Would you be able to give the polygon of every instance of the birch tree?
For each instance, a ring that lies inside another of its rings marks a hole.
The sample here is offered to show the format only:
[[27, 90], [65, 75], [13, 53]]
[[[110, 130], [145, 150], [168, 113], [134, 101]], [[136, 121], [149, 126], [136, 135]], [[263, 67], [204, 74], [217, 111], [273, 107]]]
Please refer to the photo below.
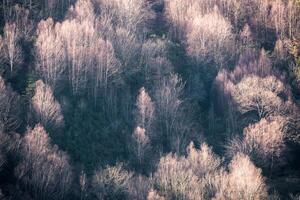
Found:
[[52, 19], [40, 22], [38, 30], [38, 36], [36, 44], [38, 59], [37, 68], [47, 83], [56, 88], [57, 82], [67, 79], [71, 86], [72, 92], [76, 95], [85, 93], [92, 96], [96, 101], [102, 91], [106, 97], [106, 91], [108, 87], [120, 81], [121, 66], [115, 55], [114, 49], [110, 41], [103, 39], [97, 30], [96, 23], [96, 19], [93, 6], [90, 1], [81, 0], [76, 3], [75, 6], [70, 8], [66, 20], [60, 23], [53, 23]]
[[43, 77], [47, 84], [52, 85], [55, 89], [58, 85], [58, 82], [63, 79], [65, 75], [66, 65], [66, 56], [64, 46], [62, 39], [57, 31], [58, 31], [59, 26], [55, 26], [54, 20], [50, 18], [44, 21], [43, 19], [38, 25], [37, 32], [37, 37], [35, 45], [36, 49], [36, 69], [39, 74]]
[[141, 165], [144, 160], [143, 159], [145, 158], [145, 154], [149, 148], [150, 143], [149, 138], [146, 134], [146, 133], [145, 129], [138, 126], [134, 131], [132, 135], [133, 145], [132, 144], [133, 151], [135, 155], [135, 156], [138, 160], [139, 165]]
[[117, 25], [135, 34], [139, 35], [139, 38], [142, 39], [147, 31], [147, 23], [155, 16], [148, 1], [144, 0], [115, 0], [111, 1], [107, 0], [98, 0], [100, 7], [102, 16], [112, 16], [113, 21], [115, 21]]
[[10, 74], [15, 73], [20, 65], [21, 65], [23, 61], [23, 57], [21, 48], [19, 44], [19, 32], [17, 28], [15, 23], [6, 23], [6, 24], [4, 28], [4, 34], [2, 42], [3, 42], [2, 51], [3, 56], [5, 60], [5, 63], [9, 66], [9, 70]]
[[180, 152], [184, 150], [187, 140], [189, 136], [189, 125], [187, 122], [186, 118], [183, 118], [183, 105], [182, 107], [183, 100], [181, 99], [183, 92], [184, 87], [184, 83], [181, 78], [177, 75], [173, 74], [161, 80], [157, 87], [155, 94], [156, 110], [156, 124], [159, 135], [157, 139], [162, 140], [162, 144], [165, 148], [169, 148], [173, 151]]
[[198, 16], [190, 23], [188, 27], [187, 38], [187, 48], [188, 54], [192, 57], [198, 62], [209, 62], [213, 61], [221, 67], [225, 65], [227, 60], [232, 56], [234, 43], [234, 39], [230, 22], [225, 19], [221, 14], [217, 8], [212, 12], [203, 16]]
[[62, 113], [60, 104], [59, 103], [55, 98], [51, 88], [48, 85], [44, 84], [42, 80], [38, 80], [35, 84], [36, 85], [34, 97], [33, 95], [32, 100], [32, 111], [36, 121], [39, 123], [43, 124], [45, 127], [50, 128], [55, 128], [60, 127], [63, 125], [64, 121]]
[[34, 198], [41, 199], [41, 200], [48, 199], [64, 199], [65, 195], [68, 193], [71, 186], [72, 178], [72, 174], [71, 167], [69, 164], [67, 155], [63, 152], [59, 150], [57, 146], [52, 146], [50, 143], [50, 139], [48, 135], [40, 124], [37, 124], [33, 130], [28, 130], [24, 138], [22, 143], [21, 156], [21, 161], [19, 165], [15, 170], [15, 173], [19, 181], [24, 187], [30, 191]]
[[153, 122], [154, 118], [154, 111], [155, 111], [154, 107], [154, 103], [153, 103], [151, 98], [147, 92], [146, 91], [144, 87], [143, 87], [139, 90], [139, 94], [136, 101], [137, 111], [137, 125], [144, 129], [151, 134], [151, 126]]

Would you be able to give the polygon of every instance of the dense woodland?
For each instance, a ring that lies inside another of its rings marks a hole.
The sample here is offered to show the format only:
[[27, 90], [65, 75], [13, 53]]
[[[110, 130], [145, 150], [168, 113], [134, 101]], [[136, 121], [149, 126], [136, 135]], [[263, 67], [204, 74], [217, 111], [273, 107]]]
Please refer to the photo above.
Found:
[[300, 196], [300, 9], [300, 0], [1, 0], [0, 5], [0, 199], [7, 200], [215, 200], [276, 200], [283, 199], [298, 200]]

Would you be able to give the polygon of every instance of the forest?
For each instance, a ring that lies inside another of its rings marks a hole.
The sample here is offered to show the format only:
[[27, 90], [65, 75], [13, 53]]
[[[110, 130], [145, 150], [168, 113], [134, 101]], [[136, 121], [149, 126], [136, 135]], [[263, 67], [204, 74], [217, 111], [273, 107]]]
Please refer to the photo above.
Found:
[[286, 200], [300, 200], [300, 0], [0, 0], [0, 200], [7, 200]]

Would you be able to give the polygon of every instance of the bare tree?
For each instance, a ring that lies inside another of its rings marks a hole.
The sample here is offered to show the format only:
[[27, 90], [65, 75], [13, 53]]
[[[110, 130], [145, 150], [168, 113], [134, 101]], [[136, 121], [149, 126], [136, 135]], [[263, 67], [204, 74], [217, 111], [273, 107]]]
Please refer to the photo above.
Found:
[[265, 183], [264, 182], [264, 178], [262, 177], [261, 170], [255, 167], [251, 161], [249, 157], [242, 154], [237, 154], [230, 163], [229, 168], [229, 172], [226, 185], [223, 185], [222, 189], [217, 194], [215, 199], [232, 199], [230, 200], [237, 199], [267, 199], [268, 196]]
[[149, 138], [146, 134], [146, 133], [145, 129], [138, 126], [134, 131], [132, 135], [133, 144], [132, 145], [133, 151], [138, 160], [138, 163], [141, 165], [144, 158], [145, 154], [148, 149], [150, 144], [149, 143]]
[[[232, 94], [234, 99], [238, 104], [238, 109], [242, 114], [251, 112], [255, 112], [259, 119], [272, 115], [281, 113], [283, 107], [284, 102], [279, 95], [284, 93], [285, 89], [283, 83], [274, 76], [269, 76], [265, 78], [260, 78], [256, 76], [251, 75], [244, 78], [236, 85], [235, 89]], [[252, 89], [255, 88], [255, 90]]]
[[189, 23], [195, 19], [197, 17], [205, 15], [210, 12], [213, 11], [215, 5], [219, 5], [217, 4], [222, 1], [219, 1], [211, 0], [213, 1], [200, 0], [196, 1], [172, 0], [166, 0], [165, 3], [165, 14], [168, 20], [172, 23], [173, 27], [173, 33], [176, 37], [180, 39], [184, 38], [185, 34], [188, 33], [186, 29]]
[[[235, 133], [239, 131], [239, 127], [241, 120], [238, 120], [238, 111], [236, 108], [237, 102], [233, 97], [236, 90], [236, 86], [242, 79], [246, 77], [251, 76], [265, 77], [272, 74], [272, 67], [270, 64], [270, 60], [266, 57], [265, 53], [266, 52], [262, 50], [260, 54], [255, 50], [246, 47], [241, 54], [237, 64], [234, 69], [230, 71], [225, 69], [220, 70], [214, 81], [212, 89], [212, 94], [215, 98], [212, 102], [214, 113], [211, 114], [211, 117], [215, 117], [215, 114], [222, 117], [225, 122], [226, 128], [226, 133], [229, 134]], [[214, 131], [215, 123], [213, 118], [211, 127]], [[262, 64], [266, 62], [266, 65]]]
[[276, 69], [275, 72], [272, 68], [272, 63], [265, 50], [263, 48], [259, 51], [252, 49], [246, 48], [241, 54], [239, 58], [238, 62], [235, 68], [232, 72], [228, 73], [229, 77], [232, 82], [237, 83], [242, 79], [247, 76], [250, 75], [255, 75], [263, 78], [267, 76], [270, 76], [276, 74]]
[[34, 198], [41, 199], [41, 200], [48, 199], [63, 199], [68, 192], [70, 188], [72, 180], [72, 172], [71, 167], [68, 162], [68, 158], [66, 154], [59, 150], [57, 146], [52, 146], [50, 143], [50, 139], [48, 135], [42, 126], [38, 124], [33, 130], [28, 130], [23, 140], [22, 145], [21, 154], [22, 158], [19, 166], [15, 169], [15, 173], [18, 179], [23, 186], [30, 191]]
[[287, 16], [288, 32], [289, 39], [290, 38], [294, 38], [299, 36], [299, 30], [298, 32], [300, 26], [298, 20], [299, 22], [300, 17], [299, 13], [300, 9], [299, 2], [297, 5], [297, 1], [291, 0], [289, 0], [287, 4], [287, 8], [286, 12]]
[[91, 48], [90, 52], [94, 59], [95, 57], [95, 64], [96, 64], [89, 73], [88, 76], [89, 74], [90, 79], [92, 79], [94, 84], [91, 85], [91, 87], [94, 87], [94, 91], [92, 92], [94, 95], [94, 97], [96, 100], [102, 90], [106, 96], [106, 92], [108, 88], [112, 85], [118, 85], [119, 82], [121, 82], [121, 77], [120, 75], [122, 71], [121, 66], [118, 60], [116, 59], [114, 49], [112, 45], [108, 40], [104, 41], [103, 39], [99, 38], [96, 46], [94, 50], [92, 49]]
[[12, 90], [10, 87], [5, 86], [5, 82], [0, 75], [0, 133], [1, 131], [8, 132], [12, 132], [16, 130], [20, 125], [21, 123], [20, 116], [19, 116], [21, 112], [20, 103], [20, 99], [18, 95], [14, 92]]
[[184, 111], [181, 98], [183, 91], [185, 85], [182, 80], [178, 75], [171, 74], [169, 77], [167, 77], [160, 81], [156, 90], [155, 96], [156, 116], [156, 125], [159, 137], [155, 139], [161, 140], [163, 146], [169, 148], [173, 151], [180, 152], [184, 151], [188, 141], [190, 124], [188, 122], [186, 117], [184, 118], [182, 117]]
[[20, 47], [18, 42], [19, 38], [19, 32], [17, 28], [15, 23], [6, 23], [4, 30], [3, 44], [4, 56], [7, 63], [8, 64], [10, 73], [12, 73], [16, 71], [17, 69], [15, 68], [23, 62], [21, 47]]
[[181, 38], [185, 35], [185, 30], [190, 19], [193, 17], [197, 16], [200, 11], [197, 1], [188, 1], [190, 2], [179, 0], [167, 0], [166, 2], [165, 0], [165, 5], [166, 9], [165, 14], [167, 18], [173, 25], [174, 26], [173, 31], [175, 35], [175, 37]]
[[21, 141], [20, 136], [19, 134], [15, 133], [9, 133], [11, 134], [3, 133], [1, 129], [0, 132], [0, 172], [2, 172], [2, 170], [8, 167], [10, 167], [10, 159], [14, 159], [18, 158], [18, 155]]
[[93, 96], [96, 101], [101, 92], [107, 97], [107, 88], [120, 80], [121, 65], [115, 56], [114, 48], [111, 43], [107, 40], [102, 39], [100, 32], [98, 32], [96, 24], [96, 18], [93, 5], [89, 0], [81, 0], [76, 3], [75, 6], [70, 8], [66, 20], [61, 23], [54, 24], [52, 19], [40, 22], [38, 29], [38, 36], [36, 44], [37, 53], [38, 57], [37, 61], [37, 69], [46, 81], [49, 84], [55, 88], [57, 82], [64, 79], [68, 79], [74, 94], [79, 94], [86, 93]]
[[276, 118], [270, 121], [265, 120], [267, 119], [262, 119], [261, 121], [256, 124], [252, 125], [250, 125], [244, 130], [245, 142], [249, 144], [249, 145], [253, 145], [253, 150], [257, 152], [254, 154], [256, 154], [264, 160], [274, 160], [274, 157], [279, 157], [283, 154], [282, 153], [285, 146], [284, 141], [285, 134], [284, 136], [285, 122], [286, 124], [285, 120], [281, 117], [276, 117]]
[[161, 158], [154, 176], [155, 185], [160, 195], [162, 195], [168, 199], [178, 199], [199, 200], [212, 199], [216, 200], [227, 199], [231, 200], [238, 199], [267, 199], [268, 195], [262, 174], [260, 169], [256, 168], [248, 156], [241, 154], [235, 155], [229, 165], [229, 171], [225, 170], [221, 165], [221, 159], [214, 154], [211, 149], [206, 144], [202, 144], [200, 150], [194, 149], [196, 148], [191, 143], [188, 149], [187, 156], [179, 157], [175, 155], [169, 154]]
[[[0, 34], [0, 63], [2, 66], [5, 65], [5, 54], [4, 43], [3, 38]], [[0, 74], [1, 72], [1, 76], [2, 75], [5, 69], [1, 69]]]
[[[138, 57], [140, 53], [141, 44], [138, 39], [137, 36], [126, 29], [121, 27], [117, 27], [115, 33], [116, 33], [115, 38], [111, 39], [115, 50], [120, 59], [120, 60], [124, 66], [128, 67], [135, 66], [137, 65]], [[133, 68], [128, 68], [125, 72], [129, 74], [135, 73], [136, 72]]]
[[35, 84], [36, 85], [34, 97], [33, 95], [32, 100], [32, 111], [34, 115], [35, 119], [38, 123], [42, 123], [45, 126], [51, 128], [61, 127], [63, 125], [64, 121], [59, 102], [55, 99], [52, 90], [48, 85], [44, 84], [42, 80], [38, 80]]
[[147, 24], [154, 16], [152, 9], [151, 11], [151, 6], [148, 1], [144, 0], [115, 0], [111, 1], [107, 0], [98, 0], [100, 7], [102, 16], [111, 16], [118, 26], [120, 26], [133, 33], [139, 35], [138, 37], [142, 39], [147, 31]]
[[[97, 33], [95, 22], [96, 18], [93, 6], [90, 1], [78, 1], [76, 4], [74, 9], [70, 11], [70, 19], [61, 24], [62, 32], [60, 33], [67, 49], [68, 61], [67, 59], [69, 79], [72, 85], [73, 92], [77, 93], [86, 88], [92, 88], [92, 93], [96, 99], [99, 94], [99, 89], [104, 89], [103, 93], [113, 81], [120, 79], [117, 75], [121, 73], [121, 67], [119, 62], [116, 58], [113, 46], [107, 39], [102, 39], [102, 36]], [[72, 34], [72, 30], [77, 30], [74, 32]]]
[[288, 57], [289, 53], [289, 49], [291, 42], [290, 40], [284, 40], [278, 39], [275, 44], [275, 46], [273, 50], [272, 55], [274, 62], [275, 66], [281, 67], [287, 64], [287, 62], [286, 58]]
[[184, 158], [178, 157], [175, 155], [169, 154], [166, 156], [161, 158], [156, 171], [154, 175], [155, 183], [161, 194], [168, 199], [187, 199], [191, 200], [202, 199], [203, 193], [202, 188], [199, 181], [197, 177], [193, 172], [191, 168], [187, 165]]
[[212, 199], [218, 191], [225, 187], [227, 178], [227, 174], [220, 165], [222, 160], [214, 154], [210, 148], [205, 143], [201, 145], [201, 149], [197, 151], [192, 142], [187, 150], [187, 156], [178, 157], [177, 155], [168, 154], [168, 155], [161, 158], [157, 170], [154, 175], [155, 185], [161, 194], [168, 199], [183, 199], [196, 200]]
[[67, 14], [67, 18], [72, 19], [76, 18], [77, 19], [82, 22], [83, 21], [91, 21], [95, 20], [95, 14], [93, 4], [91, 0], [78, 0], [75, 5], [70, 7]]
[[142, 48], [142, 52], [141, 57], [142, 55], [143, 62], [146, 66], [146, 68], [150, 67], [152, 67], [148, 65], [151, 63], [151, 59], [154, 59], [158, 57], [167, 57], [167, 41], [160, 39], [148, 39], [148, 40], [144, 42]]
[[140, 175], [136, 175], [132, 177], [129, 182], [129, 188], [130, 198], [133, 199], [139, 200], [143, 200], [147, 199], [147, 197], [148, 193], [153, 186], [152, 179], [145, 176]]
[[86, 173], [83, 171], [82, 170], [79, 177], [80, 191], [80, 200], [82, 200], [86, 199], [87, 195], [88, 179], [87, 181]]
[[116, 199], [125, 199], [128, 194], [129, 181], [133, 174], [123, 169], [123, 165], [121, 164], [117, 164], [116, 166], [110, 167], [108, 166], [104, 169], [97, 171], [95, 171], [92, 182], [92, 192], [95, 197], [100, 200], [105, 199], [111, 200]]
[[147, 92], [146, 91], [144, 87], [142, 87], [139, 91], [139, 95], [138, 95], [136, 103], [137, 109], [137, 125], [149, 132], [148, 134], [151, 134], [151, 126], [153, 122], [154, 116], [154, 103], [153, 103], [151, 98]]
[[190, 167], [197, 176], [201, 178], [208, 174], [215, 173], [221, 167], [221, 163], [222, 161], [219, 157], [214, 154], [211, 147], [210, 147], [205, 143], [201, 144], [200, 150], [197, 150], [194, 146], [193, 142], [191, 142], [187, 149], [187, 155], [188, 153], [187, 160], [188, 164], [189, 162]]
[[233, 53], [234, 39], [230, 22], [225, 19], [222, 15], [217, 8], [212, 12], [203, 16], [197, 16], [189, 25], [188, 29], [187, 38], [188, 54], [192, 57], [199, 62], [208, 62], [213, 61], [221, 67], [226, 66], [226, 61], [231, 57]]
[[258, 74], [263, 75], [261, 76], [265, 76], [270, 75], [271, 67], [272, 69], [272, 63], [267, 54], [265, 50], [263, 49], [261, 49], [258, 61], [257, 70], [258, 68]]
[[285, 133], [286, 125], [286, 121], [281, 117], [276, 117], [273, 119], [269, 120], [262, 118], [258, 123], [250, 125], [244, 129], [244, 135], [242, 140], [236, 139], [233, 140], [228, 147], [228, 151], [229, 155], [234, 155], [238, 153], [242, 153], [249, 156], [255, 163], [262, 167], [269, 168], [272, 170], [273, 166], [282, 163], [282, 155], [285, 149], [285, 140], [286, 136]]
[[13, 24], [17, 25], [16, 26], [17, 35], [21, 41], [23, 39], [26, 41], [31, 41], [32, 37], [33, 37], [34, 21], [30, 18], [29, 13], [30, 15], [30, 11], [23, 6], [18, 4], [15, 5], [11, 7], [12, 10], [7, 13], [9, 13], [6, 20], [7, 23]]
[[165, 198], [161, 196], [156, 192], [158, 191], [151, 189], [153, 190], [149, 191], [147, 198], [147, 200], [165, 200]]
[[254, 41], [253, 35], [250, 27], [248, 24], [246, 24], [243, 29], [241, 33], [240, 32], [240, 37], [242, 44], [246, 46], [250, 46], [253, 45]]
[[282, 3], [282, 0], [275, 0], [277, 1], [272, 1], [271, 8], [271, 19], [274, 24], [276, 32], [280, 37], [283, 37], [286, 33], [286, 14], [286, 10], [287, 10], [285, 5], [283, 1]]
[[[64, 41], [63, 35], [62, 33], [70, 34], [66, 28], [68, 23], [66, 21], [64, 27], [59, 23], [55, 24], [51, 17], [45, 21], [43, 20], [39, 23], [37, 31], [38, 36], [36, 42], [37, 62], [36, 67], [37, 71], [41, 74], [48, 84], [52, 85], [55, 88], [59, 80], [63, 78], [64, 74], [67, 69], [67, 56], [71, 57], [65, 52], [67, 47]], [[73, 33], [76, 27], [72, 27], [74, 28]]]
[[[39, 74], [43, 77], [47, 84], [49, 84], [55, 88], [57, 87], [59, 81], [64, 77], [64, 73], [66, 69], [66, 58], [64, 46], [62, 39], [58, 33], [57, 34], [54, 22], [51, 18], [44, 21], [43, 19], [38, 25], [37, 32], [37, 38], [35, 43], [36, 51], [36, 69]], [[59, 26], [56, 27], [59, 28]]]
[[164, 76], [168, 76], [169, 75], [173, 72], [173, 68], [174, 68], [170, 61], [167, 58], [167, 41], [160, 39], [149, 39], [143, 43], [141, 51], [141, 61], [143, 69], [142, 70], [145, 80], [147, 84], [151, 85], [157, 81], [162, 79]]
[[142, 66], [140, 60], [142, 45], [144, 41], [149, 30], [149, 26], [150, 22], [154, 19], [154, 14], [151, 8], [151, 2], [144, 0], [115, 0], [111, 1], [107, 0], [97, 0], [96, 7], [100, 14], [98, 18], [98, 21], [100, 25], [99, 28], [101, 32], [102, 37], [111, 41], [115, 50], [116, 54], [122, 65], [124, 69], [123, 74], [127, 78], [128, 78], [140, 71]]

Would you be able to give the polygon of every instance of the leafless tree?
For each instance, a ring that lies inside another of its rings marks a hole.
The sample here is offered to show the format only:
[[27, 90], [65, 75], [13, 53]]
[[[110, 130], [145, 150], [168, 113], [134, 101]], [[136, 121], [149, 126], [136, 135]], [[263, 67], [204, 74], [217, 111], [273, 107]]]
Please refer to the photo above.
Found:
[[262, 118], [258, 123], [250, 125], [244, 129], [243, 139], [233, 139], [228, 147], [228, 151], [229, 155], [234, 155], [238, 153], [242, 153], [249, 156], [255, 163], [262, 167], [272, 169], [274, 165], [278, 165], [283, 162], [282, 156], [285, 149], [286, 127], [287, 122], [281, 117], [276, 117], [273, 119], [269, 120]]
[[5, 10], [3, 14], [5, 19], [6, 24], [15, 24], [18, 38], [18, 40], [20, 40], [24, 39], [25, 41], [29, 41], [32, 39], [33, 33], [34, 24], [33, 20], [29, 18], [30, 11], [23, 6], [19, 4], [14, 4], [14, 1], [12, 1], [11, 5], [6, 5], [5, 2], [7, 0], [3, 0], [5, 1], [2, 1], [2, 6], [0, 1], [0, 4]]
[[264, 178], [262, 177], [261, 170], [255, 167], [255, 165], [251, 162], [249, 157], [242, 154], [237, 154], [230, 163], [229, 168], [229, 173], [226, 182], [228, 183], [225, 185], [223, 185], [222, 190], [220, 190], [215, 199], [267, 199], [268, 196], [265, 183], [264, 182]]
[[221, 166], [222, 161], [219, 157], [214, 154], [211, 147], [210, 147], [205, 143], [204, 142], [201, 146], [199, 151], [195, 148], [193, 143], [191, 142], [187, 149], [187, 155], [188, 153], [187, 160], [188, 164], [189, 162], [190, 167], [197, 176], [197, 177], [201, 177], [201, 178], [208, 174], [216, 172]]
[[105, 0], [97, 0], [96, 7], [96, 11], [98, 7], [98, 9], [100, 14], [98, 18], [99, 28], [101, 32], [102, 37], [111, 41], [115, 50], [116, 54], [122, 65], [124, 69], [123, 73], [126, 77], [130, 77], [141, 70], [141, 64], [140, 60], [141, 52], [142, 45], [145, 39], [149, 29], [149, 25], [154, 18], [154, 14], [151, 8], [151, 2], [144, 0], [115, 0], [111, 1]]
[[297, 6], [297, 2], [293, 0], [289, 0], [287, 4], [287, 8], [286, 12], [287, 16], [288, 35], [290, 39], [292, 38], [299, 37], [299, 30], [298, 32], [300, 26], [299, 24], [300, 14], [299, 16], [300, 11], [299, 2]]
[[157, 191], [152, 189], [152, 190], [149, 191], [147, 198], [147, 200], [165, 200], [165, 198], [161, 196], [157, 193]]
[[188, 27], [187, 38], [188, 54], [199, 62], [212, 61], [216, 62], [221, 68], [226, 65], [226, 61], [232, 56], [233, 52], [232, 50], [234, 45], [234, 37], [232, 32], [232, 28], [230, 22], [225, 19], [221, 14], [217, 8], [212, 12], [203, 16], [198, 16], [190, 23]]
[[271, 61], [267, 55], [266, 51], [263, 49], [261, 49], [260, 54], [258, 61], [258, 67], [257, 65], [258, 73], [260, 74], [264, 76], [265, 76], [269, 75], [272, 67], [272, 65]]
[[143, 43], [141, 53], [141, 62], [143, 66], [143, 71], [145, 78], [146, 83], [150, 85], [161, 79], [165, 76], [166, 76], [170, 75], [173, 71], [173, 66], [169, 60], [167, 58], [167, 41], [159, 39], [149, 39]]
[[140, 175], [136, 175], [132, 177], [129, 182], [129, 186], [128, 191], [129, 189], [130, 198], [138, 200], [143, 200], [147, 199], [147, 197], [148, 193], [153, 186], [151, 176], [150, 178]]
[[55, 98], [51, 88], [48, 85], [44, 84], [42, 80], [38, 80], [35, 84], [35, 93], [33, 97], [32, 98], [32, 111], [36, 121], [39, 123], [41, 123], [45, 126], [49, 128], [51, 127], [54, 128], [60, 127], [64, 124], [64, 119], [61, 111], [61, 107], [59, 103]]
[[169, 148], [173, 151], [179, 152], [183, 152], [188, 142], [190, 125], [187, 120], [187, 118], [182, 118], [184, 110], [182, 105], [183, 101], [181, 99], [183, 91], [185, 85], [182, 80], [178, 75], [171, 74], [170, 76], [163, 79], [159, 83], [155, 93], [156, 123], [159, 139], [159, 140], [163, 140], [164, 145], [169, 145]]
[[252, 49], [246, 48], [241, 54], [237, 64], [235, 68], [232, 72], [229, 73], [229, 77], [232, 82], [237, 83], [243, 78], [249, 75], [255, 75], [264, 78], [264, 77], [276, 74], [276, 71], [272, 69], [272, 63], [265, 50], [263, 48], [259, 51]]
[[63, 41], [62, 40], [56, 31], [55, 25], [53, 20], [50, 17], [49, 19], [42, 21], [38, 24], [37, 33], [37, 37], [35, 45], [36, 47], [36, 61], [37, 59], [36, 68], [37, 72], [43, 77], [47, 84], [51, 84], [54, 88], [57, 86], [57, 82], [63, 78], [66, 66], [66, 58]]
[[15, 133], [11, 134], [3, 133], [1, 130], [0, 132], [0, 172], [2, 172], [2, 170], [10, 166], [9, 159], [13, 159], [18, 157], [18, 153], [21, 141], [20, 136], [20, 135]]
[[128, 194], [129, 181], [133, 174], [123, 169], [123, 165], [121, 164], [117, 164], [116, 166], [110, 167], [108, 166], [104, 169], [97, 171], [95, 171], [92, 182], [92, 192], [95, 197], [100, 200], [105, 199], [112, 199], [121, 198], [121, 199], [125, 198]]
[[272, 54], [273, 59], [275, 66], [276, 66], [280, 67], [285, 65], [287, 62], [286, 58], [288, 57], [289, 53], [289, 49], [291, 45], [291, 41], [286, 39], [284, 40], [278, 39], [275, 44]]
[[202, 199], [201, 197], [203, 196], [200, 183], [197, 177], [185, 162], [184, 158], [178, 157], [175, 155], [170, 154], [161, 158], [157, 169], [154, 175], [155, 183], [159, 189], [162, 195], [169, 199], [192, 199], [190, 200]]
[[247, 46], [251, 45], [249, 46], [253, 45], [254, 41], [253, 35], [250, 27], [248, 24], [246, 24], [243, 29], [241, 33], [240, 34], [240, 38], [243, 45]]
[[132, 145], [133, 151], [138, 160], [138, 163], [141, 165], [144, 158], [146, 152], [149, 148], [150, 143], [149, 138], [146, 134], [146, 133], [145, 129], [138, 126], [134, 131], [132, 135], [133, 144]]
[[286, 10], [287, 10], [285, 5], [283, 1], [282, 3], [282, 0], [275, 0], [277, 1], [272, 1], [271, 8], [271, 19], [274, 24], [276, 32], [280, 37], [283, 37], [286, 33], [286, 15]]
[[[284, 103], [282, 99], [278, 96], [283, 93], [285, 89], [283, 83], [274, 76], [269, 76], [265, 78], [261, 78], [252, 75], [244, 78], [236, 85], [235, 89], [232, 94], [234, 99], [238, 104], [238, 109], [242, 114], [250, 112], [255, 112], [259, 119], [272, 115], [281, 113], [282, 107]], [[255, 88], [255, 90], [252, 89]]]
[[84, 171], [81, 171], [79, 178], [80, 190], [80, 200], [82, 200], [86, 199], [87, 196], [88, 182], [86, 174]]
[[102, 16], [111, 16], [117, 25], [135, 34], [139, 35], [138, 37], [141, 39], [145, 37], [144, 35], [147, 31], [147, 24], [149, 20], [153, 19], [154, 15], [153, 11], [151, 10], [151, 6], [148, 1], [144, 0], [115, 0], [111, 1], [107, 0], [98, 0], [100, 7]]
[[136, 103], [137, 109], [137, 125], [144, 129], [151, 134], [151, 126], [153, 122], [154, 116], [154, 103], [153, 103], [151, 98], [147, 92], [146, 91], [144, 87], [142, 87], [139, 91], [139, 95], [138, 95]]
[[142, 50], [142, 54], [143, 64], [148, 65], [146, 66], [148, 69], [150, 62], [151, 64], [151, 59], [154, 59], [158, 57], [167, 57], [167, 41], [160, 39], [149, 39], [143, 43]]
[[17, 28], [15, 23], [6, 23], [5, 27], [4, 28], [4, 34], [2, 42], [3, 42], [2, 51], [0, 53], [4, 54], [1, 57], [5, 59], [5, 63], [9, 66], [9, 72], [11, 73], [16, 72], [17, 68], [23, 61], [23, 56], [20, 45], [19, 44], [19, 32]]
[[37, 124], [33, 130], [28, 130], [23, 140], [22, 145], [21, 154], [22, 158], [19, 166], [15, 169], [15, 173], [19, 181], [24, 187], [30, 191], [34, 198], [41, 199], [63, 199], [68, 192], [70, 188], [72, 180], [72, 172], [71, 167], [68, 162], [68, 158], [66, 154], [59, 150], [57, 146], [52, 146], [50, 143], [50, 139], [48, 135], [40, 124]]
[[185, 32], [185, 28], [186, 28], [190, 18], [191, 18], [198, 14], [199, 7], [196, 1], [192, 1], [186, 2], [188, 1], [177, 0], [173, 1], [171, 0], [167, 0], [169, 1], [165, 1], [165, 5], [166, 9], [165, 14], [169, 21], [173, 24], [174, 28], [174, 30], [173, 31], [176, 37], [181, 38], [184, 36]]
[[168, 199], [187, 199], [192, 200], [201, 199], [212, 199], [216, 195], [218, 191], [225, 187], [227, 179], [227, 174], [221, 166], [221, 159], [214, 154], [211, 149], [206, 144], [202, 144], [200, 150], [197, 150], [191, 143], [187, 150], [187, 156], [179, 157], [176, 155], [169, 154], [161, 158], [157, 169], [154, 176], [155, 185], [161, 195], [162, 195]]
[[96, 29], [96, 18], [93, 5], [90, 1], [81, 0], [77, 2], [75, 6], [70, 8], [67, 19], [61, 23], [54, 24], [52, 19], [40, 22], [38, 30], [38, 36], [36, 44], [38, 58], [37, 69], [49, 85], [56, 87], [56, 83], [64, 78], [68, 79], [74, 94], [80, 94], [85, 91], [93, 96], [96, 101], [100, 94], [103, 93], [106, 98], [106, 91], [109, 85], [120, 80], [119, 75], [121, 70], [119, 61], [115, 57], [114, 49], [111, 43], [107, 40], [102, 39], [100, 34]]
[[77, 19], [82, 22], [83, 21], [92, 21], [94, 20], [96, 16], [95, 15], [94, 8], [93, 4], [91, 0], [78, 0], [75, 5], [70, 7], [67, 14], [67, 18], [72, 19], [76, 18]]
[[[116, 31], [116, 36], [112, 40], [112, 42], [116, 52], [119, 56], [121, 61], [124, 66], [128, 66], [128, 67], [137, 65], [138, 57], [140, 53], [141, 44], [138, 39], [136, 35], [132, 34], [129, 30], [126, 29], [121, 27], [117, 27]], [[130, 68], [125, 72], [129, 74], [136, 72], [133, 70], [135, 69]]]
[[[0, 34], [0, 63], [1, 65], [5, 65], [5, 54], [4, 43], [3, 38]], [[5, 69], [1, 69], [0, 73], [3, 74], [3, 73]]]
[[14, 92], [12, 90], [10, 87], [6, 86], [4, 81], [2, 77], [0, 75], [0, 131], [7, 132], [12, 132], [14, 131], [19, 127], [21, 123], [20, 116], [21, 111], [20, 102], [21, 104], [20, 99], [18, 95]]
[[215, 5], [218, 5], [218, 1], [213, 0], [211, 1], [201, 0], [197, 1], [171, 0], [166, 0], [165, 3], [166, 11], [165, 9], [165, 14], [168, 20], [172, 23], [173, 27], [173, 32], [174, 36], [180, 39], [184, 38], [188, 24], [192, 21], [197, 17], [202, 16], [212, 11], [213, 11]]

